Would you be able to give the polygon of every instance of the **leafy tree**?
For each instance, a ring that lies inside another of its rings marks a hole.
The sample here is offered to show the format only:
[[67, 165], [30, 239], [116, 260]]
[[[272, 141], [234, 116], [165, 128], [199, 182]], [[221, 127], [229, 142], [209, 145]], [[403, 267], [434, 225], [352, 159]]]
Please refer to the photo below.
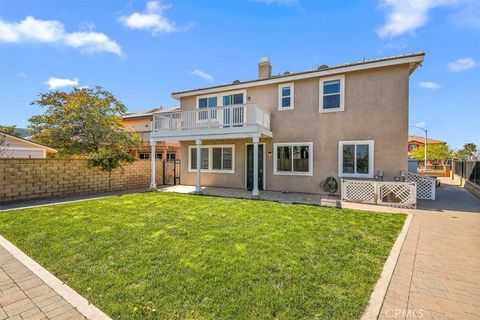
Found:
[[478, 157], [478, 153], [479, 151], [477, 148], [476, 144], [472, 143], [465, 143], [463, 149], [458, 150], [455, 154], [455, 158], [457, 158], [463, 160], [474, 160]]
[[4, 158], [8, 157], [10, 152], [9, 147], [9, 145], [6, 140], [6, 135], [0, 132], [0, 158]]
[[[438, 160], [443, 160], [448, 159], [452, 157], [452, 152], [448, 145], [444, 144], [427, 144], [427, 161]], [[424, 160], [425, 147], [423, 145], [413, 150], [411, 157], [420, 161]]]
[[127, 152], [129, 148], [139, 146], [141, 139], [139, 135], [123, 126], [121, 115], [126, 113], [126, 106], [116, 99], [112, 94], [100, 87], [90, 88], [74, 89], [71, 93], [55, 91], [40, 94], [39, 99], [31, 103], [45, 109], [44, 113], [30, 118], [30, 128], [32, 132], [32, 140], [38, 143], [48, 145], [59, 150], [59, 157], [66, 157], [87, 158], [89, 164], [109, 173], [123, 163], [133, 162], [136, 158]]
[[0, 125], [0, 132], [10, 135], [19, 137], [20, 135], [20, 134], [17, 130], [16, 132], [16, 127], [15, 125], [9, 126], [4, 125]]

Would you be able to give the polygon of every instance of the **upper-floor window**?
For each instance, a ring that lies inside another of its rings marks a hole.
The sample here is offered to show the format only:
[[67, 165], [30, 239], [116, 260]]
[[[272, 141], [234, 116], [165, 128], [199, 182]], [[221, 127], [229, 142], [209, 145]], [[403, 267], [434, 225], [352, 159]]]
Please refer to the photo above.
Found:
[[209, 118], [209, 114], [208, 114], [210, 111], [210, 117], [215, 119], [216, 115], [216, 110], [208, 110], [208, 108], [216, 108], [218, 105], [217, 100], [218, 100], [217, 96], [212, 96], [208, 97], [202, 97], [198, 98], [198, 109], [204, 109], [198, 113], [198, 120], [205, 120]]
[[294, 109], [294, 84], [292, 83], [289, 83], [285, 84], [281, 84], [279, 85], [279, 89], [278, 96], [279, 94], [278, 109], [281, 110], [289, 110]]
[[320, 112], [344, 111], [344, 75], [339, 76], [329, 77], [320, 79]]
[[198, 107], [199, 109], [204, 108], [213, 107], [217, 107], [217, 97], [215, 96], [211, 96], [213, 97], [203, 97], [198, 99]]
[[413, 152], [418, 146], [419, 145], [413, 144], [409, 144], [408, 146], [408, 150], [409, 152]]

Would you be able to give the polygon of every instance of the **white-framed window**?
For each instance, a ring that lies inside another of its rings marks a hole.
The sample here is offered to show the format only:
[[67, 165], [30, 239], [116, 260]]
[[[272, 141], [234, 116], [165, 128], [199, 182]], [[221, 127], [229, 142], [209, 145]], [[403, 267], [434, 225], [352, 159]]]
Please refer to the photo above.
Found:
[[[234, 173], [235, 155], [235, 149], [234, 145], [201, 145], [201, 172], [227, 173]], [[188, 167], [190, 172], [196, 172], [197, 158], [196, 146], [192, 145], [193, 146], [189, 146], [189, 160]]]
[[340, 177], [346, 177], [373, 178], [374, 174], [374, 140], [361, 140], [359, 141], [339, 141], [338, 162], [338, 173]]
[[139, 159], [144, 160], [150, 159], [150, 153], [142, 152], [138, 154], [139, 158]]
[[340, 75], [336, 76], [328, 77], [324, 78], [320, 78], [319, 84], [320, 86], [319, 105], [319, 112], [328, 112], [343, 111], [344, 109], [345, 83], [344, 79], [345, 79], [344, 75]]
[[232, 111], [229, 109], [216, 109], [219, 107], [226, 107], [234, 105], [241, 105], [246, 103], [247, 97], [246, 90], [236, 90], [200, 96], [197, 96], [196, 101], [196, 107], [199, 111], [197, 114], [197, 121], [207, 121], [208, 119], [229, 125], [230, 122], [239, 123], [243, 123], [244, 117], [244, 110], [241, 108], [236, 108]]
[[218, 105], [218, 97], [216, 96], [199, 96], [201, 97], [197, 97], [197, 109], [198, 109], [202, 110], [198, 113], [198, 120], [207, 120], [208, 118], [208, 114], [210, 111], [210, 118], [216, 118], [216, 110], [212, 110], [209, 108], [216, 108]]
[[293, 142], [291, 143], [274, 143], [274, 175], [294, 175], [313, 176], [313, 142]]
[[283, 83], [285, 84], [280, 84], [278, 87], [278, 108], [280, 111], [285, 110], [290, 110], [294, 109], [294, 83]]

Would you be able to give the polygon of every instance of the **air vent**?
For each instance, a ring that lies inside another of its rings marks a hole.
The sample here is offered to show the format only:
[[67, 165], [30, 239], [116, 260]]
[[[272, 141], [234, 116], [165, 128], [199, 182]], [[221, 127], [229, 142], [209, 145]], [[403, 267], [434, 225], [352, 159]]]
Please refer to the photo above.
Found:
[[317, 70], [322, 70], [330, 68], [328, 67], [330, 66], [323, 64], [325, 65], [321, 65], [317, 67]]
[[240, 80], [235, 80], [234, 79], [233, 84], [237, 84], [240, 83]]

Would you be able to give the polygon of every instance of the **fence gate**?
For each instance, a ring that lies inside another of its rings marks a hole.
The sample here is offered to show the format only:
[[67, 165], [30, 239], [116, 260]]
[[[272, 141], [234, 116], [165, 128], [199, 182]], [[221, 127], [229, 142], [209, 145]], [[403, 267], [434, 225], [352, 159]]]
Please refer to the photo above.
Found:
[[417, 198], [427, 200], [435, 200], [436, 188], [436, 178], [428, 177], [430, 176], [421, 175], [409, 172], [407, 177], [408, 181], [416, 182], [417, 188]]
[[163, 184], [166, 185], [175, 185], [180, 184], [180, 160], [164, 160], [163, 163]]

